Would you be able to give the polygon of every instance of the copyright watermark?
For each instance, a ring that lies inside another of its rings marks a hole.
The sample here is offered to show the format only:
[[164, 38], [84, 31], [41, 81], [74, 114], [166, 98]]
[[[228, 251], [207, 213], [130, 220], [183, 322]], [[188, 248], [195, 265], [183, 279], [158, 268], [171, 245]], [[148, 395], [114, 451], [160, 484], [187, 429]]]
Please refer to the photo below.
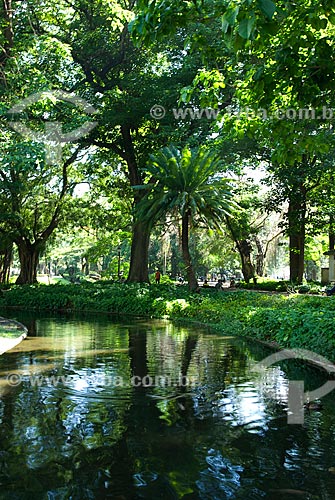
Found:
[[7, 381], [10, 386], [14, 387], [18, 386], [22, 383], [22, 379], [20, 375], [13, 373], [11, 374], [9, 374], [6, 378]]
[[[211, 108], [199, 108], [191, 107], [173, 108], [169, 113], [177, 120], [197, 120], [201, 119], [214, 120], [222, 119], [223, 121], [229, 118], [242, 119], [279, 120], [331, 120], [335, 118], [335, 108], [324, 106], [320, 109], [308, 108], [301, 108], [297, 109], [291, 108], [281, 108], [271, 111], [264, 108], [253, 109], [249, 107], [238, 109], [229, 106], [222, 110]], [[159, 104], [154, 104], [150, 110], [151, 117], [156, 120], [161, 120], [168, 114], [168, 110], [163, 106]]]
[[[290, 380], [288, 386], [288, 413], [287, 420], [288, 424], [304, 424], [304, 410], [306, 405], [310, 405], [313, 401], [320, 399], [335, 389], [335, 380], [328, 380], [320, 387], [312, 391], [304, 391], [304, 380]], [[311, 351], [297, 348], [298, 349], [285, 349], [275, 353], [262, 360], [254, 367], [255, 371], [264, 372], [271, 366], [276, 363], [284, 360], [299, 359], [306, 361], [320, 368], [330, 375], [335, 376], [335, 365], [322, 356]]]
[[79, 383], [83, 387], [91, 387], [93, 388], [97, 386], [102, 387], [133, 387], [137, 388], [141, 387], [145, 388], [156, 387], [196, 387], [200, 382], [194, 377], [180, 376], [176, 378], [158, 375], [146, 375], [142, 377], [138, 376], [133, 376], [129, 379], [121, 376], [112, 376], [105, 374], [93, 374], [79, 377], [75, 375], [54, 375], [50, 376], [32, 375], [27, 375], [15, 373], [9, 373], [6, 377], [7, 384], [12, 387], [16, 387], [23, 383], [27, 383], [33, 387], [41, 387], [45, 386], [52, 387], [56, 387], [60, 385], [74, 387]]
[[150, 112], [151, 117], [157, 120], [163, 119], [164, 118], [166, 114], [166, 109], [162, 106], [157, 104], [151, 107]]

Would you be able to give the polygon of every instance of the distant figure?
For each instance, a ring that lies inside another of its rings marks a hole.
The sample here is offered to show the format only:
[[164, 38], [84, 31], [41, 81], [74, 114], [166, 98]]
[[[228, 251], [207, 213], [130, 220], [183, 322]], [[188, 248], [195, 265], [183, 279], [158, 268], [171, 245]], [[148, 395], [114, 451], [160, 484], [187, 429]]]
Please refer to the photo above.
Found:
[[209, 285], [207, 280], [205, 278], [203, 285], [203, 287], [208, 287], [211, 285]]
[[215, 287], [216, 290], [222, 290], [223, 286], [222, 285], [222, 281], [223, 280], [219, 279], [216, 284]]
[[326, 295], [329, 296], [333, 296], [331, 295], [335, 294], [335, 286], [334, 286], [330, 289], [326, 290]]
[[156, 284], [159, 284], [160, 283], [161, 275], [159, 271], [157, 270], [155, 274], [155, 280]]
[[235, 280], [236, 279], [232, 278], [230, 280], [230, 288], [234, 288], [236, 284]]

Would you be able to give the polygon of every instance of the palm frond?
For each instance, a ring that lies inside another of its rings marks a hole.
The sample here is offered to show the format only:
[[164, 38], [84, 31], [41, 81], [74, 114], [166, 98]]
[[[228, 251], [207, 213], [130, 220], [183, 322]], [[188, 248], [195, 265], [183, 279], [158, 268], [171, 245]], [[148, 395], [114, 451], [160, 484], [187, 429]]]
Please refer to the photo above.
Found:
[[148, 192], [137, 206], [137, 217], [142, 218], [156, 220], [169, 213], [178, 211], [181, 216], [189, 212], [192, 218], [198, 217], [209, 225], [217, 225], [233, 212], [237, 210], [238, 206], [234, 199], [231, 179], [218, 177], [218, 174], [222, 168], [222, 160], [210, 152], [202, 149], [192, 150], [185, 148], [181, 151], [174, 146], [162, 148], [156, 155], [151, 155], [147, 168], [148, 172], [156, 179], [156, 183], [147, 186]]

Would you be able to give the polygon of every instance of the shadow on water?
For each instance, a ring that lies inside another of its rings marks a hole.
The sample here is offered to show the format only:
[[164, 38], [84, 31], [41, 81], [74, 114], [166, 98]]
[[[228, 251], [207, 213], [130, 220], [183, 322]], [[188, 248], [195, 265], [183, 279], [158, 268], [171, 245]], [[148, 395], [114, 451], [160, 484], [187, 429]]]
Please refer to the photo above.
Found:
[[166, 321], [133, 321], [91, 316], [86, 317], [25, 314], [15, 311], [11, 315], [31, 328], [29, 338], [0, 358], [0, 499], [149, 499], [209, 499], [285, 499], [304, 498], [329, 500], [335, 497], [335, 399], [333, 394], [324, 397], [322, 411], [306, 411], [304, 425], [287, 425], [288, 380], [304, 380], [306, 387], [313, 388], [325, 382], [323, 373], [299, 361], [292, 360], [275, 365], [262, 374], [253, 370], [256, 363], [271, 353], [260, 345], [212, 333], [203, 328], [177, 327]]

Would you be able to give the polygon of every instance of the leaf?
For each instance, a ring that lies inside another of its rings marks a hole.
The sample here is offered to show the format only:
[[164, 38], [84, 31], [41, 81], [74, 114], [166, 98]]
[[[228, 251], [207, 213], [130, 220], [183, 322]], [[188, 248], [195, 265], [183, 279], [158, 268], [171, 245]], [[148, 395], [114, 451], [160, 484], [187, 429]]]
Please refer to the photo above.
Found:
[[253, 76], [253, 80], [256, 81], [260, 79], [263, 75], [264, 70], [264, 66], [260, 66], [257, 70]]
[[132, 186], [132, 189], [137, 190], [146, 190], [151, 189], [156, 185], [153, 183], [148, 183], [146, 184], [136, 185]]
[[308, 22], [314, 29], [319, 31], [326, 28], [328, 23], [327, 19], [324, 18], [320, 19], [320, 17], [316, 16], [312, 15], [314, 16], [311, 16]]
[[271, 35], [275, 35], [279, 30], [279, 24], [275, 22], [267, 22], [263, 24], [262, 29], [267, 33]]
[[276, 6], [274, 2], [271, 1], [273, 0], [258, 0], [259, 7], [264, 14], [270, 19], [272, 19], [273, 16], [276, 11]]
[[320, 29], [326, 29], [327, 27], [328, 22], [327, 19], [323, 18], [321, 19], [320, 20]]
[[181, 95], [179, 103], [181, 102], [185, 103], [189, 103], [192, 96], [192, 92], [193, 88], [192, 86], [186, 86], [181, 89]]
[[244, 19], [242, 20], [239, 25], [239, 29], [238, 31], [240, 36], [245, 39], [249, 39], [254, 27], [255, 23], [255, 17], [250, 17], [252, 18]]
[[224, 16], [221, 17], [222, 25], [222, 29], [223, 33], [225, 33], [226, 34], [230, 25], [229, 24], [225, 18]]
[[222, 19], [222, 30], [226, 33], [228, 29], [229, 25], [231, 28], [235, 24], [237, 16], [239, 12], [239, 7], [233, 7], [235, 8], [230, 8], [223, 14]]

